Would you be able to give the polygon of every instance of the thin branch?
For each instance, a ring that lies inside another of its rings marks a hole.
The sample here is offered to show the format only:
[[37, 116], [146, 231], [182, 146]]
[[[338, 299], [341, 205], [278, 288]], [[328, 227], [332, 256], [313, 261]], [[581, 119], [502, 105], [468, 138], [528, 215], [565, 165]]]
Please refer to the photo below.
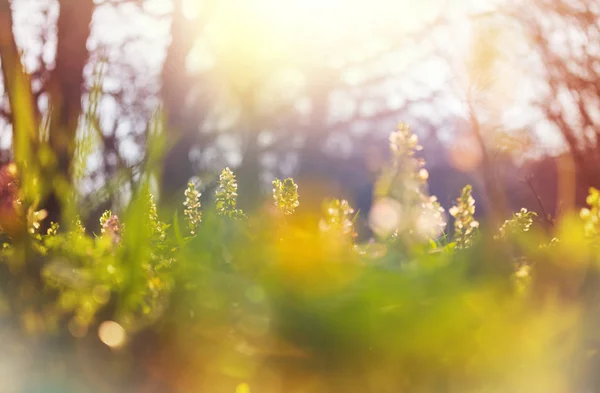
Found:
[[533, 177], [533, 174], [529, 174], [522, 183], [525, 183], [529, 188], [536, 199], [543, 217], [543, 219], [550, 227], [554, 226], [554, 221], [551, 216], [547, 211], [539, 194], [538, 194], [532, 181]]

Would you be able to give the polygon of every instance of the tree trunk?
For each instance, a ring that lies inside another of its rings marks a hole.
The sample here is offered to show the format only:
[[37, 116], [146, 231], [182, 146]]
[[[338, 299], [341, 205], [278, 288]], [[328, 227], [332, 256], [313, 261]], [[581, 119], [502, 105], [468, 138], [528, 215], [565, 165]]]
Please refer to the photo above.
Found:
[[495, 228], [499, 228], [503, 220], [507, 218], [508, 211], [506, 199], [506, 196], [501, 189], [500, 182], [494, 169], [494, 166], [482, 134], [481, 125], [477, 117], [474, 109], [469, 98], [468, 100], [470, 121], [470, 125], [474, 136], [477, 141], [482, 153], [481, 171], [485, 192], [487, 196], [489, 207], [489, 212], [492, 225]]
[[191, 83], [186, 73], [186, 59], [194, 41], [188, 29], [189, 25], [183, 14], [181, 0], [175, 0], [173, 4], [173, 13], [171, 25], [171, 42], [167, 50], [161, 76], [162, 82], [161, 94], [166, 117], [166, 125], [170, 140], [175, 142], [174, 146], [165, 153], [160, 190], [161, 203], [170, 203], [176, 196], [180, 190], [184, 188], [188, 180], [193, 174], [189, 156], [194, 139], [193, 131], [186, 120], [185, 111], [185, 103], [190, 89]]
[[85, 89], [84, 84], [84, 68], [88, 60], [89, 53], [86, 45], [91, 31], [91, 24], [94, 7], [93, 0], [59, 0], [60, 12], [57, 23], [57, 46], [55, 67], [51, 74], [48, 86], [48, 91], [50, 102], [50, 122], [49, 145], [51, 152], [55, 155], [53, 165], [47, 165], [45, 178], [49, 193], [44, 205], [48, 212], [48, 221], [61, 221], [61, 205], [65, 203], [72, 184], [71, 168], [75, 147], [75, 140], [82, 108], [82, 95]]

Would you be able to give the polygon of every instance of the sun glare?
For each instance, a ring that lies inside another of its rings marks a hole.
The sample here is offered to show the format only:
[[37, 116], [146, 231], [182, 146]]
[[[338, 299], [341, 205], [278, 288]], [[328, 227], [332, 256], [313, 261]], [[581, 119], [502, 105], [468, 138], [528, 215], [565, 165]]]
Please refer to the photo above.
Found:
[[223, 27], [227, 29], [244, 26], [263, 31], [269, 34], [271, 40], [294, 42], [304, 37], [312, 39], [318, 38], [327, 40], [333, 37], [340, 39], [371, 31], [373, 34], [377, 28], [393, 27], [398, 31], [412, 29], [435, 17], [441, 11], [443, 0], [335, 0], [254, 0], [250, 1], [230, 0], [219, 1], [218, 11]]
[[231, 81], [239, 80], [242, 90], [253, 87], [253, 82], [278, 70], [287, 68], [302, 69], [317, 63], [345, 62], [348, 57], [357, 57], [369, 47], [384, 47], [402, 38], [403, 34], [423, 26], [441, 13], [443, 0], [232, 0], [220, 0], [206, 27], [203, 46], [209, 49], [205, 63], [211, 64], [226, 75], [225, 79]]

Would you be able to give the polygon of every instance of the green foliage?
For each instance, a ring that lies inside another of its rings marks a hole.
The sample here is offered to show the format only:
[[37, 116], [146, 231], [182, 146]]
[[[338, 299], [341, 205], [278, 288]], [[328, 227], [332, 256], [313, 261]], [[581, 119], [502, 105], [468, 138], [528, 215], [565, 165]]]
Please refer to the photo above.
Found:
[[73, 178], [74, 184], [78, 184], [85, 178], [87, 166], [87, 161], [90, 155], [99, 147], [104, 136], [99, 121], [98, 108], [102, 95], [102, 85], [104, 74], [105, 63], [101, 62], [94, 68], [93, 79], [93, 84], [87, 98], [87, 104], [80, 128], [78, 132], [75, 151], [73, 159]]
[[[551, 238], [533, 227], [534, 212], [522, 210], [504, 223], [497, 234], [478, 229], [470, 186], [465, 186], [450, 213], [455, 219], [453, 234], [443, 235], [445, 216], [435, 197], [428, 195], [423, 162], [416, 157], [419, 142], [404, 125], [391, 137], [392, 162], [380, 179], [369, 223], [380, 229], [389, 224], [378, 238], [365, 241], [356, 236], [355, 223], [359, 217], [346, 199], [326, 199], [320, 219], [297, 211], [299, 193], [293, 179], [273, 181], [273, 199], [281, 214], [243, 213], [237, 207], [237, 185], [233, 172], [227, 168], [221, 174], [215, 199], [201, 210], [200, 194], [190, 182], [181, 200], [186, 223], [180, 228], [177, 213], [169, 224], [163, 222], [150, 189], [151, 176], [143, 176], [126, 207], [101, 214], [99, 235], [86, 231], [78, 217], [40, 232], [46, 214], [32, 206], [28, 211], [26, 240], [7, 235], [0, 252], [2, 272], [0, 317], [10, 318], [26, 333], [41, 339], [61, 338], [65, 357], [79, 362], [101, 342], [115, 350], [102, 355], [139, 369], [162, 373], [159, 378], [173, 384], [173, 391], [278, 391], [344, 392], [385, 391], [552, 391], [556, 386], [569, 388], [572, 378], [568, 371], [572, 359], [586, 359], [594, 335], [581, 337], [600, 315], [593, 303], [579, 300], [600, 286], [588, 272], [600, 265], [600, 255], [592, 250], [598, 233], [599, 193], [593, 189], [579, 221], [566, 220]], [[120, 374], [109, 366], [97, 366], [92, 375], [120, 375], [129, 382], [130, 368]], [[526, 231], [530, 244], [519, 241]], [[40, 275], [29, 273], [38, 266]]]

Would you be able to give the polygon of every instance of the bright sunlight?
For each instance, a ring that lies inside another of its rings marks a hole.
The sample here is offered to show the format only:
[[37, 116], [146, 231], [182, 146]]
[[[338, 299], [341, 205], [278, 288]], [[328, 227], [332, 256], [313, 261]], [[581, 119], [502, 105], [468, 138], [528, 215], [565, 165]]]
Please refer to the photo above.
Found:
[[339, 53], [347, 53], [361, 49], [365, 42], [377, 44], [385, 36], [396, 35], [398, 39], [402, 33], [415, 29], [436, 18], [441, 10], [442, 0], [407, 1], [401, 0], [377, 0], [368, 2], [357, 0], [255, 0], [251, 1], [225, 0], [219, 2], [215, 10], [216, 15], [206, 29], [212, 43], [222, 55], [232, 58], [237, 65], [238, 73], [247, 71], [240, 64], [247, 66], [252, 65], [271, 68], [275, 64], [291, 64], [296, 67], [300, 67], [314, 56], [322, 58]]

